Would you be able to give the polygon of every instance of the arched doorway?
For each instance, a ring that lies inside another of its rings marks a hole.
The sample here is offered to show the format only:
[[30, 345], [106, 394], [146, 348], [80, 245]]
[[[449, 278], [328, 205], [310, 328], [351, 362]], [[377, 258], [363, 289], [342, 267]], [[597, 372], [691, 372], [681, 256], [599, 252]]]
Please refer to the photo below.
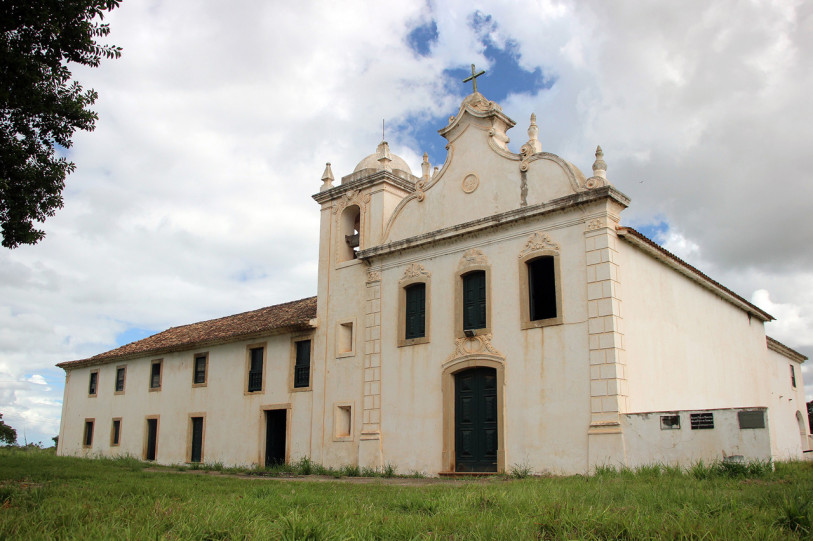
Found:
[[454, 430], [455, 448], [455, 472], [498, 472], [499, 431], [498, 427], [497, 386], [497, 371], [489, 367], [476, 367], [454, 373], [455, 387], [455, 426]]
[[[463, 355], [451, 358], [443, 365], [442, 378], [443, 410], [443, 443], [442, 472], [505, 472], [504, 393], [505, 369], [504, 360], [496, 350], [482, 353], [467, 353], [472, 349], [486, 349], [461, 346], [460, 351]], [[494, 349], [489, 344], [488, 349]]]

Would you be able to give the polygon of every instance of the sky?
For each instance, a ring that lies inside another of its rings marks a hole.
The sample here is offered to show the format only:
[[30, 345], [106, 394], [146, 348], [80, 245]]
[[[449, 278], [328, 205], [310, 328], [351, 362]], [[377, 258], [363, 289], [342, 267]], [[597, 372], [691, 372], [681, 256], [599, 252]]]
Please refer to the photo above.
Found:
[[[474, 64], [487, 72], [477, 80], [478, 90], [517, 122], [509, 148], [516, 152], [524, 142], [531, 112], [537, 115], [542, 147], [589, 173], [597, 144], [604, 149], [608, 180], [633, 200], [621, 219], [777, 318], [765, 326], [769, 335], [808, 356], [813, 355], [813, 183], [809, 178], [813, 107], [807, 91], [813, 86], [813, 3], [797, 1], [504, 1], [286, 1], [142, 0], [125, 2], [105, 19], [112, 28], [106, 42], [123, 47], [123, 56], [94, 69], [72, 66], [75, 79], [98, 92], [96, 131], [77, 133], [67, 155], [78, 167], [67, 180], [64, 208], [42, 225], [48, 236], [37, 245], [0, 251], [0, 412], [22, 441], [49, 443], [58, 432], [65, 373], [54, 364], [88, 357], [171, 327], [315, 295], [319, 207], [312, 199], [328, 161], [337, 178], [346, 174], [381, 141], [382, 119], [391, 149], [418, 172], [424, 151], [435, 166], [445, 161], [445, 140], [437, 134], [472, 88], [462, 82]], [[803, 368], [808, 401], [813, 397], [811, 361]]]

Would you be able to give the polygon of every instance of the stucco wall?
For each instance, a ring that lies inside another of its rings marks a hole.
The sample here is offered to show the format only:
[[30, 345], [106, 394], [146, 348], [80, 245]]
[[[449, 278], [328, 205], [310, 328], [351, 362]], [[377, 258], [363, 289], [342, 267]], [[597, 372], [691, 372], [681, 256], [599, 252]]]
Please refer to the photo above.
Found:
[[626, 242], [622, 240], [619, 244], [619, 277], [622, 287], [622, 308], [631, 412], [743, 407], [767, 407], [765, 332], [762, 322], [729, 303]]
[[[702, 460], [705, 464], [723, 460], [727, 457], [741, 457], [746, 461], [765, 461], [771, 459], [771, 445], [768, 427], [771, 423], [770, 415], [766, 415], [765, 428], [749, 429], [741, 429], [738, 420], [738, 412], [742, 409], [721, 409], [717, 410], [662, 411], [658, 412], [628, 414], [622, 416], [622, 424], [625, 436], [627, 467], [655, 464], [689, 466]], [[709, 413], [713, 415], [715, 428], [692, 430], [689, 416], [694, 413]], [[662, 430], [660, 419], [661, 415], [680, 415], [680, 429]]]
[[[442, 372], [444, 364], [455, 356], [455, 284], [461, 256], [471, 248], [479, 249], [487, 259], [491, 275], [492, 329], [491, 344], [498, 354], [504, 356], [504, 420], [505, 464], [507, 469], [516, 464], [528, 465], [536, 471], [567, 472], [584, 471], [587, 466], [587, 428], [590, 422], [590, 378], [587, 347], [584, 224], [575, 224], [559, 215], [531, 224], [516, 224], [451, 245], [440, 245], [385, 260], [382, 275], [382, 420], [384, 461], [399, 465], [399, 471], [421, 471], [432, 475], [448, 469], [442, 462], [443, 422]], [[532, 234], [542, 230], [555, 242], [561, 245], [561, 269], [563, 304], [563, 325], [522, 330], [520, 323], [520, 299], [519, 256]], [[407, 267], [417, 262], [430, 274], [431, 338], [429, 343], [397, 347], [398, 300], [399, 284]]]
[[[147, 357], [70, 370], [66, 384], [59, 452], [66, 455], [101, 456], [129, 455], [142, 458], [145, 446], [147, 416], [160, 416], [156, 460], [160, 463], [181, 463], [186, 461], [190, 413], [205, 413], [204, 462], [219, 462], [232, 465], [261, 464], [264, 433], [263, 407], [278, 405], [291, 407], [290, 454], [293, 458], [310, 455], [311, 392], [289, 392], [289, 374], [291, 362], [291, 335], [285, 334], [214, 346], [207, 349], [168, 354], [161, 357]], [[244, 395], [247, 383], [246, 346], [267, 342], [267, 355], [263, 394]], [[209, 351], [207, 382], [205, 387], [192, 387], [194, 354], [202, 351]], [[151, 361], [163, 358], [161, 391], [150, 391], [148, 386]], [[91, 448], [82, 448], [85, 418], [95, 418], [93, 444]], [[125, 393], [114, 394], [116, 366], [127, 366]], [[120, 446], [110, 447], [112, 418], [122, 417]], [[99, 369], [98, 393], [96, 397], [88, 397], [89, 373]]]

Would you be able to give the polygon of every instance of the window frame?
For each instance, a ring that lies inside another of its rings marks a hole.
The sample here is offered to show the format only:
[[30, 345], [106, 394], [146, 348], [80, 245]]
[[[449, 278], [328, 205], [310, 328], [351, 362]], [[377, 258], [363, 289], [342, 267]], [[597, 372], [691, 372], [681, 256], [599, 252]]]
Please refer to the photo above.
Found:
[[[334, 346], [335, 344], [335, 358], [351, 357], [356, 355], [356, 344], [358, 332], [358, 329], [355, 318], [336, 320]], [[343, 330], [341, 328], [349, 326], [351, 331], [350, 344], [350, 350], [346, 351], [340, 351], [340, 337]]]
[[[148, 386], [149, 392], [154, 392], [161, 391], [162, 386], [163, 374], [163, 359], [155, 359], [150, 362], [150, 370], [148, 376]], [[158, 386], [153, 386], [153, 372], [155, 364], [159, 366], [158, 382]]]
[[[525, 330], [563, 324], [562, 278], [560, 256], [558, 251], [550, 249], [541, 249], [522, 254], [519, 259], [519, 282], [521, 329]], [[543, 257], [553, 257], [554, 286], [557, 317], [534, 320], [530, 320], [530, 282], [529, 263]]]
[[[93, 441], [95, 434], [95, 418], [85, 418], [84, 420], [82, 438], [82, 449], [89, 449], [93, 447]], [[87, 428], [90, 427], [90, 430]]]
[[793, 364], [790, 364], [789, 367], [790, 367], [791, 377], [791, 384], [793, 389], [797, 389], [797, 382], [796, 377], [795, 368]]
[[484, 263], [476, 263], [463, 266], [456, 271], [455, 276], [455, 338], [465, 338], [465, 329], [463, 328], [464, 318], [464, 301], [463, 276], [476, 271], [485, 271], [486, 304], [485, 327], [474, 330], [474, 336], [486, 335], [492, 333], [492, 318], [493, 306], [491, 293], [492, 289], [491, 284], [491, 268], [490, 264]]
[[[314, 341], [314, 333], [296, 335], [291, 338], [291, 348], [289, 378], [289, 392], [303, 392], [312, 390], [313, 377]], [[309, 341], [310, 345], [309, 369], [308, 386], [296, 387], [296, 365], [298, 349], [297, 343]]]
[[[116, 447], [120, 446], [121, 442], [122, 434], [122, 417], [114, 417], [111, 421], [110, 447]], [[118, 421], [118, 439], [115, 438], [116, 434], [116, 424]]]
[[[355, 427], [356, 426], [355, 419], [356, 409], [353, 401], [347, 401], [343, 402], [338, 402], [334, 403], [333, 428], [333, 442], [349, 442], [354, 441]], [[339, 433], [339, 428], [340, 412], [343, 410], [349, 410], [349, 418], [350, 420], [349, 433]]]
[[[186, 463], [191, 464], [204, 464], [205, 460], [206, 420], [206, 412], [194, 412], [188, 414], [186, 446]], [[193, 427], [193, 418], [202, 418], [201, 448], [200, 453], [200, 462], [192, 462]]]
[[[192, 371], [192, 388], [206, 387], [208, 383], [208, 377], [209, 373], [208, 369], [209, 351], [205, 352], [201, 352], [193, 354]], [[197, 362], [200, 357], [204, 358], [204, 375], [203, 382], [199, 383], [196, 382], [197, 368]]]
[[[268, 351], [267, 342], [260, 342], [246, 345], [246, 359], [245, 376], [243, 389], [244, 395], [253, 395], [265, 393], [265, 381], [267, 374], [267, 355]], [[251, 369], [252, 350], [263, 348], [262, 349], [262, 369], [260, 381], [260, 389], [251, 391], [249, 390]]]
[[[402, 279], [398, 284], [399, 289], [398, 312], [398, 347], [411, 346], [430, 342], [431, 300], [431, 287], [430, 278], [429, 273]], [[410, 338], [406, 338], [406, 318], [407, 304], [406, 300], [408, 288], [417, 284], [424, 284], [424, 335], [420, 337]]]
[[146, 415], [144, 419], [143, 445], [142, 446], [142, 460], [148, 461], [147, 456], [149, 437], [148, 438], [149, 430], [149, 425], [148, 421], [155, 420], [156, 424], [155, 437], [155, 458], [150, 462], [158, 463], [158, 454], [160, 433], [160, 415]]
[[[97, 397], [99, 389], [99, 383], [100, 379], [99, 375], [100, 369], [94, 369], [89, 372], [88, 391], [88, 397]], [[95, 381], [93, 380], [95, 375]]]
[[[127, 371], [127, 364], [116, 366], [116, 369], [114, 383], [114, 395], [121, 395], [125, 394], [126, 389]], [[120, 370], [122, 370], [124, 375], [122, 382], [122, 389], [118, 391], [118, 375]]]

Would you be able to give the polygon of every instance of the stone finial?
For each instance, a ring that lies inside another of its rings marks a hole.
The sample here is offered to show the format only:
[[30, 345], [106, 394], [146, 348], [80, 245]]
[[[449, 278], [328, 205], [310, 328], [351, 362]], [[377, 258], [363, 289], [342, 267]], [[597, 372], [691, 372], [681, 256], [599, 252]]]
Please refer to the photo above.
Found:
[[381, 165], [381, 169], [387, 171], [392, 171], [391, 164], [392, 160], [390, 156], [390, 152], [388, 144], [386, 141], [382, 141], [377, 148], [378, 161]]
[[439, 171], [439, 167], [437, 166], [435, 166], [432, 173], [432, 177], [434, 177]]
[[530, 151], [529, 154], [537, 153], [542, 151], [541, 144], [538, 138], [539, 129], [536, 122], [536, 116], [534, 112], [531, 115], [529, 128], [528, 129], [529, 140], [526, 145]]
[[428, 153], [425, 152], [423, 156], [423, 161], [421, 165], [422, 169], [422, 178], [428, 180], [430, 177], [430, 173], [431, 165], [428, 160]]
[[332, 182], [334, 179], [334, 175], [333, 175], [330, 162], [326, 162], [326, 167], [322, 176], [321, 180], [323, 181], [323, 185], [320, 187], [320, 191], [324, 191], [328, 189], [332, 188]]
[[592, 167], [594, 174], [594, 176], [599, 177], [606, 179], [606, 173], [607, 165], [603, 158], [604, 154], [600, 146], [597, 146], [595, 154], [596, 159]]

